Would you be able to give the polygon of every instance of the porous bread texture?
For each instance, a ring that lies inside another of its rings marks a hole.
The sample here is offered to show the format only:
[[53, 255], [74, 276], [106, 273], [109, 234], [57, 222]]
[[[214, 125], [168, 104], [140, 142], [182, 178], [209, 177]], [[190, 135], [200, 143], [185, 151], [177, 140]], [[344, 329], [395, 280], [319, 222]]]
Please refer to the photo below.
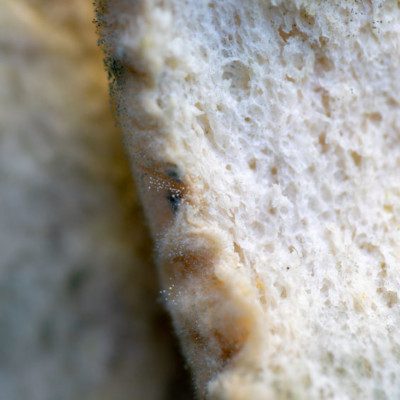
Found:
[[[90, 0], [0, 0], [0, 392], [1, 400], [118, 400], [137, 399], [168, 400], [178, 369], [164, 317], [156, 301], [158, 290], [150, 254], [150, 243], [121, 142], [120, 135], [110, 111], [107, 80], [93, 22], [94, 11]], [[180, 391], [174, 388], [172, 398], [176, 399]]]
[[101, 3], [104, 47], [117, 72], [112, 86], [133, 167], [156, 245], [156, 251], [166, 304], [171, 313], [188, 360], [192, 367], [199, 395], [211, 399], [392, 399], [400, 397], [399, 267], [400, 175], [400, 2], [392, 0], [348, 1], [262, 0], [187, 1], [111, 0]]

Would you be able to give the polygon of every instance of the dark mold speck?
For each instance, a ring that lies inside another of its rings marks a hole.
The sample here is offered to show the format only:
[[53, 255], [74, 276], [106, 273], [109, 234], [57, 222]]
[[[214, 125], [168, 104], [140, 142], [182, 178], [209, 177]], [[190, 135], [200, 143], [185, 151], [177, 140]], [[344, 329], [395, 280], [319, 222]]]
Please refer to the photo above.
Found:
[[118, 83], [123, 74], [124, 68], [121, 62], [115, 58], [111, 56], [108, 56], [104, 62], [108, 76], [109, 81], [113, 84], [114, 84]]
[[166, 172], [167, 176], [173, 180], [178, 183], [182, 182], [180, 173], [177, 166], [170, 166], [172, 167], [168, 168]]
[[177, 212], [182, 201], [182, 197], [180, 192], [176, 190], [170, 190], [168, 193], [167, 198], [170, 204], [172, 210], [175, 214]]

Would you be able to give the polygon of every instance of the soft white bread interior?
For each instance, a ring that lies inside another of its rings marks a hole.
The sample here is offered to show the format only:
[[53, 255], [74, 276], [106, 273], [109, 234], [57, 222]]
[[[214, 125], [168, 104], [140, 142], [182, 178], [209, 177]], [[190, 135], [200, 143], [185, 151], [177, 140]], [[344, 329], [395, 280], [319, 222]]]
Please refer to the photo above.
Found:
[[194, 375], [200, 396], [215, 399], [391, 399], [400, 398], [400, 242], [400, 2], [393, 0], [347, 1], [268, 0], [181, 1], [177, 0], [110, 0], [99, 3], [102, 38], [114, 79], [112, 85], [119, 115], [148, 218], [156, 243], [156, 253], [166, 302]]
[[[122, 145], [109, 105], [108, 86], [101, 53], [97, 46], [96, 28], [93, 23], [94, 12], [91, 0], [0, 0], [0, 399], [5, 400], [126, 400], [134, 399], [167, 400], [176, 376], [176, 361], [160, 307], [156, 302], [158, 290], [150, 255], [150, 244]], [[174, 389], [172, 398], [176, 399], [179, 390]]]

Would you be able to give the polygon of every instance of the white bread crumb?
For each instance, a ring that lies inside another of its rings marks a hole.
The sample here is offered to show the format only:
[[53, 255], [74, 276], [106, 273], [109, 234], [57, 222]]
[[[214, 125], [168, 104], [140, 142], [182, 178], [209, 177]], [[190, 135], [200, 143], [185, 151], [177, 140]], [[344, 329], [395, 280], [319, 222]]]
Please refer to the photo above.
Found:
[[286, 0], [164, 1], [108, 1], [102, 25], [106, 52], [121, 65], [121, 72], [113, 86], [121, 123], [154, 238], [161, 277], [166, 293], [166, 301], [196, 380], [199, 394], [211, 399], [392, 399], [400, 397], [399, 229], [400, 105], [400, 9], [397, 0], [372, 0], [367, 2]]

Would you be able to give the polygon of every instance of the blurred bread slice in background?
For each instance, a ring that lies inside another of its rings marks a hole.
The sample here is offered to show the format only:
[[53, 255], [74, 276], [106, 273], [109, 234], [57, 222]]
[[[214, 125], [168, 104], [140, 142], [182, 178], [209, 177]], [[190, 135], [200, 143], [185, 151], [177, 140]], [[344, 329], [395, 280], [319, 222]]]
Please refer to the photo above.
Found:
[[179, 397], [176, 380], [179, 376], [174, 349], [170, 340], [168, 322], [157, 304], [158, 291], [149, 249], [150, 244], [122, 148], [120, 135], [109, 110], [107, 79], [97, 45], [92, 4], [90, 0], [1, 0], [0, 5], [0, 398], [6, 400], [63, 400], [80, 399], [113, 400], [140, 399], [161, 400]]

